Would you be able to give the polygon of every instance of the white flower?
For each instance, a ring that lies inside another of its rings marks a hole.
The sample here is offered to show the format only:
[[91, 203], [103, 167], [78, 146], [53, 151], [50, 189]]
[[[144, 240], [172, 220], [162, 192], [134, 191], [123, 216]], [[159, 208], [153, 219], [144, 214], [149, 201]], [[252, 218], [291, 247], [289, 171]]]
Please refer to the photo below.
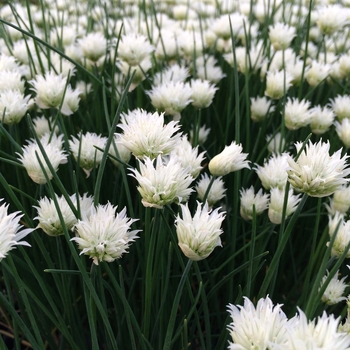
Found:
[[243, 168], [249, 168], [249, 161], [245, 160], [248, 154], [242, 152], [243, 148], [239, 143], [238, 145], [234, 140], [229, 146], [225, 146], [224, 150], [220, 153], [211, 159], [209, 163], [209, 170], [213, 176], [223, 176], [235, 171], [241, 170]]
[[276, 71], [274, 72], [268, 71], [266, 77], [266, 86], [265, 95], [273, 99], [280, 99], [288, 90], [292, 85], [291, 83], [293, 78], [288, 72], [282, 71]]
[[80, 254], [84, 254], [89, 256], [93, 259], [93, 263], [97, 265], [102, 261], [112, 262], [116, 259], [118, 259], [126, 252], [132, 242], [137, 238], [137, 234], [141, 230], [130, 230], [131, 225], [138, 219], [131, 219], [126, 216], [126, 207], [120, 213], [116, 213], [117, 208], [109, 203], [105, 205], [98, 205], [97, 208], [93, 207], [89, 216], [82, 215], [82, 220], [78, 220], [75, 229], [77, 236], [71, 239], [76, 242], [81, 250]]
[[318, 17], [317, 20], [317, 24], [322, 33], [330, 35], [343, 28], [348, 22], [348, 13], [343, 7], [338, 4], [332, 4], [324, 7], [320, 7], [317, 12]]
[[350, 206], [350, 187], [345, 185], [344, 185], [339, 188], [339, 189], [335, 191], [330, 201], [329, 205], [325, 204], [328, 212], [329, 214], [333, 215], [337, 212], [344, 214], [349, 210]]
[[[14, 213], [8, 214], [8, 204], [4, 203], [0, 206], [0, 261], [5, 258], [9, 251], [15, 248], [16, 245], [30, 246], [30, 244], [24, 241], [20, 241], [34, 230], [30, 228], [24, 229], [22, 225], [20, 225], [20, 220], [23, 215], [19, 211]], [[0, 199], [1, 202], [4, 199]]]
[[302, 76], [303, 78], [305, 77], [305, 73], [308, 71], [309, 67], [305, 65], [303, 60], [298, 57], [294, 59], [288, 60], [285, 64], [286, 71], [292, 76], [292, 84], [295, 86], [299, 86], [301, 82]]
[[213, 56], [209, 56], [207, 57], [201, 56], [196, 59], [196, 67], [197, 77], [203, 80], [207, 80], [215, 84], [219, 83], [219, 81], [225, 77], [226, 77], [226, 74], [224, 74], [220, 66], [214, 66], [217, 62]]
[[14, 71], [13, 71], [3, 70], [5, 71], [0, 71], [0, 92], [3, 92], [9, 90], [18, 91], [23, 94], [24, 94], [25, 89], [25, 85], [24, 80], [21, 79], [21, 75], [18, 70]]
[[189, 84], [187, 83], [169, 81], [152, 88], [152, 90], [146, 92], [150, 97], [152, 105], [157, 109], [164, 112], [169, 115], [173, 115], [174, 117], [179, 118], [180, 113], [188, 104], [192, 102], [191, 95], [192, 97], [192, 90]]
[[[120, 159], [123, 163], [128, 163], [131, 157], [131, 153], [129, 149], [124, 146], [123, 144], [119, 142], [120, 140], [120, 134], [114, 134], [114, 140], [111, 144], [109, 150], [109, 154], [114, 157]], [[119, 167], [120, 163], [120, 162], [111, 157], [110, 158], [111, 162], [117, 167]]]
[[2, 53], [0, 55], [0, 71], [18, 71], [19, 67], [19, 66], [14, 57], [15, 56], [8, 56]]
[[255, 207], [255, 215], [261, 215], [263, 211], [268, 208], [269, 200], [269, 195], [263, 193], [261, 188], [255, 195], [254, 187], [252, 186], [248, 189], [240, 189], [240, 199], [241, 203], [240, 208], [240, 213], [244, 220], [252, 220], [254, 212], [253, 207]]
[[[345, 252], [346, 252], [346, 258], [350, 258], [350, 250], [346, 250], [348, 245], [350, 242], [350, 220], [346, 221], [344, 219], [344, 214], [336, 212], [333, 218], [329, 215], [329, 234], [331, 239], [335, 233], [337, 228], [338, 228], [336, 236], [334, 240], [333, 245], [331, 251], [331, 256], [338, 258]], [[330, 242], [326, 245], [329, 246]]]
[[222, 233], [221, 224], [225, 217], [225, 213], [223, 212], [219, 213], [219, 207], [213, 211], [209, 210], [208, 202], [203, 205], [199, 202], [197, 202], [197, 210], [193, 217], [187, 205], [180, 204], [182, 213], [182, 219], [179, 214], [175, 221], [176, 230], [178, 239], [178, 244], [185, 256], [192, 260], [197, 261], [207, 258], [212, 252], [216, 246], [221, 246], [220, 236]]
[[287, 102], [285, 106], [285, 126], [290, 130], [296, 130], [307, 125], [311, 122], [312, 116], [309, 109], [310, 105], [310, 101], [303, 100], [299, 101], [295, 98], [289, 98], [288, 96]]
[[171, 81], [178, 82], [185, 82], [189, 75], [189, 69], [178, 64], [174, 64], [166, 68], [160, 72], [155, 73], [153, 77], [153, 84], [154, 86], [158, 86], [162, 84], [163, 83]]
[[209, 106], [211, 104], [215, 94], [216, 90], [219, 90], [214, 86], [207, 80], [202, 81], [201, 79], [197, 79], [195, 80], [191, 80], [190, 85], [191, 85], [192, 93], [191, 97], [193, 106], [199, 109], [205, 108]]
[[[329, 282], [321, 298], [321, 300], [325, 303], [329, 305], [333, 305], [338, 303], [341, 301], [346, 300], [346, 297], [342, 296], [345, 290], [348, 285], [344, 282], [346, 278], [346, 276], [344, 277], [340, 280], [338, 280], [338, 275], [339, 275], [338, 271], [337, 271]], [[324, 285], [325, 282], [329, 275], [329, 273], [327, 270], [327, 274], [322, 278], [320, 288]]]
[[235, 58], [233, 52], [228, 53], [223, 55], [223, 58], [232, 66], [230, 67], [235, 67], [235, 62], [238, 71], [244, 74], [248, 72], [256, 73], [261, 67], [263, 63], [263, 58], [262, 54], [263, 50], [261, 43], [258, 43], [247, 50], [247, 47], [236, 47], [235, 52]]
[[311, 131], [315, 134], [319, 135], [324, 133], [329, 130], [329, 128], [333, 123], [335, 116], [334, 112], [329, 108], [326, 106], [322, 107], [318, 105], [310, 109], [311, 119], [310, 125]]
[[347, 149], [348, 148], [350, 147], [350, 119], [346, 118], [345, 118], [340, 121], [342, 122], [336, 122], [334, 123], [336, 130], [336, 132], [339, 138]]
[[[281, 224], [283, 217], [283, 210], [285, 198], [285, 189], [272, 188], [270, 192], [270, 200], [268, 212], [268, 216], [271, 222], [275, 224]], [[286, 210], [285, 213], [285, 218], [289, 217], [293, 213], [294, 213], [301, 199], [300, 195], [294, 195], [291, 188], [288, 193]]]
[[31, 104], [30, 95], [25, 96], [17, 90], [8, 90], [0, 93], [0, 115], [1, 121], [5, 124], [15, 124], [19, 123], [26, 113], [29, 108]]
[[249, 23], [248, 19], [243, 15], [238, 12], [234, 12], [230, 15], [226, 14], [222, 15], [213, 21], [211, 25], [211, 30], [217, 35], [215, 36], [225, 39], [229, 39], [231, 36], [231, 32], [235, 37], [243, 27], [244, 23]]
[[[38, 201], [38, 206], [33, 206], [36, 208], [38, 216], [34, 217], [39, 221], [37, 228], [41, 228], [44, 232], [50, 236], [56, 236], [64, 234], [63, 225], [59, 217], [58, 212], [56, 208], [54, 200], [46, 197], [43, 198]], [[76, 224], [78, 220], [68, 203], [63, 195], [60, 197], [56, 197], [57, 202], [61, 212], [63, 218], [64, 224], [68, 230], [72, 230], [74, 225]], [[80, 212], [89, 212], [93, 205], [93, 198], [88, 196], [85, 193], [84, 196], [79, 198], [79, 202]], [[71, 201], [75, 208], [77, 208], [77, 200], [75, 194], [69, 197]]]
[[331, 99], [331, 105], [332, 109], [338, 120], [342, 120], [348, 118], [349, 120], [350, 116], [350, 95], [345, 94], [343, 95], [338, 95], [333, 99]]
[[171, 121], [167, 124], [164, 124], [164, 113], [159, 114], [158, 111], [152, 114], [141, 109], [136, 109], [121, 115], [121, 123], [117, 126], [123, 130], [118, 141], [118, 143], [129, 149], [135, 157], [142, 159], [146, 157], [155, 158], [159, 155], [165, 155], [170, 153], [175, 147], [181, 135], [180, 133], [176, 133], [180, 128], [177, 121]]
[[325, 63], [321, 63], [315, 60], [313, 60], [311, 64], [311, 66], [307, 71], [305, 75], [305, 77], [310, 86], [315, 87], [317, 86], [327, 78], [330, 72], [331, 67], [330, 65]]
[[187, 136], [182, 136], [177, 142], [170, 156], [177, 157], [183, 168], [186, 168], [193, 178], [197, 178], [202, 168], [201, 164], [204, 159], [205, 152], [198, 154], [199, 150], [197, 145], [194, 149], [191, 144], [187, 139]]
[[269, 188], [277, 187], [281, 189], [285, 187], [288, 176], [287, 172], [288, 166], [288, 157], [289, 157], [288, 153], [283, 153], [281, 154], [273, 154], [269, 159], [263, 166], [257, 165], [255, 169], [257, 174], [261, 181], [263, 186], [267, 190], [271, 189]]
[[151, 45], [147, 37], [143, 35], [135, 33], [131, 33], [126, 35], [122, 35], [121, 39], [118, 44], [118, 55], [122, 60], [126, 62], [131, 66], [136, 66], [140, 64], [145, 58], [149, 56], [155, 49], [153, 45]]
[[228, 327], [232, 341], [230, 341], [229, 349], [234, 350], [252, 349], [256, 350], [277, 349], [279, 345], [281, 349], [285, 349], [285, 345], [289, 338], [289, 334], [288, 320], [281, 308], [280, 304], [274, 305], [269, 297], [263, 298], [259, 300], [256, 307], [253, 304], [247, 297], [244, 297], [244, 306], [228, 304], [228, 310], [232, 320]]
[[92, 32], [85, 35], [85, 36], [78, 40], [78, 44], [85, 58], [94, 62], [97, 62], [102, 56], [106, 54], [107, 48], [107, 40], [104, 36], [104, 35], [98, 32]]
[[196, 192], [197, 190], [197, 195], [200, 200], [203, 201], [206, 192], [208, 188], [211, 181], [213, 181], [213, 182], [207, 196], [206, 202], [207, 201], [210, 207], [211, 207], [217, 202], [222, 199], [225, 195], [226, 190], [224, 186], [224, 183], [221, 177], [214, 178], [214, 181], [212, 176], [209, 177], [208, 174], [204, 173], [199, 180], [196, 186], [195, 187]]
[[[41, 138], [44, 134], [51, 133], [52, 129], [54, 125], [54, 122], [52, 117], [47, 118], [44, 116], [40, 116], [42, 117], [37, 117], [33, 119], [33, 123], [35, 131], [39, 138]], [[55, 125], [54, 129], [54, 133], [57, 134], [59, 133], [59, 129], [57, 125]]]
[[28, 82], [34, 87], [31, 90], [35, 91], [37, 95], [35, 98], [35, 103], [42, 109], [55, 108], [59, 108], [62, 103], [62, 108], [64, 111], [63, 99], [67, 83], [67, 78], [61, 75], [57, 75], [52, 72], [46, 72], [45, 77], [41, 75], [37, 75], [35, 79]]
[[269, 37], [272, 45], [275, 50], [283, 50], [287, 49], [290, 45], [293, 39], [296, 35], [296, 28], [288, 25], [284, 23], [279, 22], [269, 26]]
[[[146, 79], [146, 77], [145, 73], [149, 71], [149, 70], [152, 66], [152, 63], [150, 58], [146, 58], [137, 66], [131, 66], [126, 62], [122, 60], [118, 60], [116, 63], [117, 66], [121, 72], [125, 77], [129, 77], [130, 75], [134, 74], [133, 77], [132, 82], [129, 89], [129, 92], [135, 89], [140, 83], [141, 82]], [[117, 77], [116, 75], [115, 78]], [[124, 85], [123, 88], [124, 90]]]
[[87, 132], [86, 134], [80, 134], [78, 138], [72, 136], [72, 140], [69, 141], [69, 146], [75, 160], [79, 161], [79, 165], [83, 168], [84, 172], [89, 176], [91, 171], [94, 167], [98, 167], [102, 160], [103, 155], [102, 151], [96, 148], [104, 149], [107, 141], [107, 138], [98, 135], [94, 133]]
[[[341, 149], [336, 152], [331, 156], [329, 154], [330, 145], [328, 141], [326, 143], [321, 141], [315, 144], [314, 145], [310, 140], [306, 147], [301, 153], [296, 162], [291, 158], [287, 159], [291, 170], [287, 170], [288, 174], [288, 180], [294, 188], [299, 191], [304, 192], [313, 197], [324, 197], [332, 194], [341, 186], [348, 182], [347, 176], [350, 174], [350, 170], [346, 162], [348, 155], [341, 156]], [[301, 149], [302, 143], [298, 142], [295, 144], [297, 152]]]
[[194, 178], [188, 173], [187, 169], [184, 169], [176, 157], [171, 157], [166, 163], [159, 155], [155, 160], [145, 157], [144, 162], [139, 161], [139, 165], [140, 171], [132, 169], [133, 174], [129, 174], [136, 178], [139, 184], [138, 190], [142, 198], [142, 204], [146, 207], [153, 207], [161, 209], [165, 205], [175, 202], [185, 202], [193, 190], [189, 188]]
[[350, 55], [348, 54], [342, 54], [339, 58], [339, 69], [340, 75], [342, 78], [346, 78], [349, 76], [350, 72]]
[[73, 90], [69, 84], [65, 92], [63, 103], [64, 108], [61, 109], [62, 114], [66, 116], [68, 116], [77, 111], [79, 107], [80, 97], [81, 92], [77, 89]]
[[[33, 140], [29, 140], [27, 145], [22, 148], [22, 154], [17, 153], [21, 162], [25, 168], [28, 174], [35, 183], [42, 184], [46, 184], [46, 179], [44, 174], [44, 170], [50, 180], [52, 179], [53, 175], [50, 170], [43, 156], [38, 144]], [[67, 163], [67, 156], [61, 148], [57, 146], [57, 142], [53, 141], [56, 138], [52, 137], [53, 142], [48, 143], [48, 141], [41, 142], [45, 152], [52, 166], [54, 171], [57, 172], [59, 165]], [[38, 157], [43, 165], [41, 166], [39, 162]]]
[[272, 134], [266, 136], [267, 148], [270, 153], [274, 153], [278, 154], [285, 149], [286, 144], [285, 143], [285, 139], [281, 139], [281, 137], [282, 137], [280, 132], [279, 132], [274, 135]]
[[[198, 132], [198, 136], [197, 143], [199, 145], [201, 145], [205, 143], [211, 130], [210, 128], [206, 128], [206, 125], [202, 125], [204, 126], [201, 126]], [[193, 146], [194, 141], [194, 132], [193, 128], [192, 128], [189, 133], [190, 142], [191, 142]]]
[[335, 319], [333, 315], [328, 316], [325, 311], [321, 316], [316, 319], [309, 321], [302, 310], [298, 309], [299, 315], [297, 315], [289, 321], [289, 325], [291, 326], [290, 341], [288, 345], [288, 349], [293, 350], [325, 349], [347, 350], [350, 343], [350, 335], [345, 333], [336, 331], [341, 318]]
[[271, 106], [271, 100], [269, 100], [264, 96], [262, 97], [251, 98], [251, 103], [250, 107], [251, 117], [254, 122], [259, 122], [264, 121], [268, 114], [274, 112], [275, 108], [275, 106]]

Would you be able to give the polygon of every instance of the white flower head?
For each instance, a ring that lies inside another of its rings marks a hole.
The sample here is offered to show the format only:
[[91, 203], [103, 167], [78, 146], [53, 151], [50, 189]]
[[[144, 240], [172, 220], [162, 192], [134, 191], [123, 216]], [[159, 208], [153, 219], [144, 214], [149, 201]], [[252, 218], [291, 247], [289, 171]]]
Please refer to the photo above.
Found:
[[238, 71], [244, 74], [248, 72], [256, 73], [262, 66], [263, 62], [263, 56], [262, 54], [263, 50], [262, 43], [260, 42], [249, 49], [245, 47], [236, 47], [235, 52], [235, 58], [233, 52], [228, 53], [223, 55], [223, 57], [232, 67], [236, 66]]
[[169, 81], [162, 84], [158, 86], [154, 87], [149, 91], [146, 92], [150, 97], [152, 105], [160, 111], [164, 111], [166, 115], [167, 114], [179, 118], [180, 113], [186, 106], [192, 102], [191, 95], [192, 97], [192, 90], [189, 84], [187, 83]]
[[138, 65], [155, 50], [154, 46], [150, 44], [150, 43], [147, 37], [141, 34], [131, 33], [126, 35], [122, 35], [121, 39], [118, 44], [118, 53], [119, 58], [126, 62], [131, 66], [136, 66]]
[[47, 118], [44, 116], [40, 116], [42, 117], [37, 117], [33, 119], [33, 123], [35, 131], [39, 138], [40, 138], [44, 135], [51, 132], [53, 128], [54, 127], [54, 133], [57, 134], [59, 133], [59, 128], [56, 124], [55, 127], [54, 126], [54, 122], [52, 117]]
[[147, 112], [141, 109], [136, 109], [121, 115], [121, 123], [117, 126], [124, 131], [122, 132], [119, 138], [118, 143], [129, 149], [135, 157], [142, 159], [146, 157], [155, 158], [159, 155], [168, 155], [175, 147], [180, 138], [181, 134], [176, 132], [180, 129], [177, 121], [171, 121], [167, 124], [164, 124], [164, 113], [159, 114], [158, 112], [152, 113]]
[[293, 77], [287, 72], [283, 71], [273, 71], [275, 72], [268, 71], [266, 77], [266, 86], [265, 95], [271, 98], [272, 99], [279, 99], [283, 96], [285, 95], [285, 94], [292, 85], [292, 81]]
[[269, 202], [269, 194], [264, 194], [261, 188], [255, 195], [254, 187], [252, 186], [248, 189], [240, 189], [240, 213], [244, 220], [253, 220], [254, 211], [253, 207], [255, 207], [255, 214], [260, 215], [268, 208]]
[[[272, 188], [270, 192], [270, 201], [268, 211], [268, 216], [271, 222], [275, 224], [281, 224], [283, 217], [283, 210], [285, 198], [285, 189]], [[300, 195], [294, 195], [292, 189], [288, 190], [287, 203], [285, 214], [285, 218], [289, 217], [293, 213], [294, 213], [301, 199]]]
[[[44, 173], [45, 172], [50, 180], [51, 180], [53, 176], [46, 161], [45, 160], [37, 142], [33, 140], [29, 140], [27, 145], [22, 148], [22, 154], [16, 153], [19, 155], [19, 159], [25, 168], [28, 174], [32, 180], [36, 183], [40, 184], [44, 184], [47, 182]], [[57, 142], [52, 142], [48, 143], [48, 140], [45, 140], [41, 143], [48, 158], [52, 166], [54, 171], [57, 172], [59, 165], [67, 163], [67, 157], [66, 153], [62, 149], [62, 145], [58, 146]], [[38, 159], [40, 158], [41, 166]]]
[[[135, 66], [131, 66], [126, 62], [122, 60], [117, 60], [116, 64], [120, 71], [125, 77], [129, 77], [131, 74], [135, 74], [133, 76], [132, 82], [129, 89], [129, 92], [135, 89], [140, 83], [141, 82], [146, 79], [146, 74], [152, 66], [152, 63], [150, 58], [145, 58], [139, 65]], [[117, 81], [115, 85], [118, 85]], [[118, 77], [116, 74], [115, 78]]]
[[89, 176], [91, 171], [94, 167], [98, 167], [102, 160], [103, 155], [102, 151], [96, 148], [104, 149], [107, 141], [107, 138], [101, 136], [94, 133], [88, 132], [84, 134], [80, 134], [78, 138], [72, 136], [72, 140], [69, 141], [69, 146], [75, 160], [79, 161], [79, 165], [83, 168], [84, 172]]
[[0, 92], [0, 115], [1, 121], [5, 124], [15, 124], [19, 123], [24, 116], [31, 105], [30, 95], [25, 96], [17, 90], [9, 90]]
[[243, 27], [244, 23], [248, 23], [248, 19], [242, 14], [238, 12], [234, 12], [229, 15], [228, 14], [224, 14], [214, 20], [211, 26], [211, 30], [217, 35], [215, 36], [225, 39], [229, 39], [231, 36], [231, 32], [234, 36], [238, 35], [238, 34]]
[[67, 78], [61, 75], [57, 75], [52, 72], [46, 72], [45, 76], [41, 75], [37, 75], [35, 79], [28, 81], [33, 86], [32, 90], [37, 94], [35, 98], [35, 103], [42, 109], [55, 108], [59, 108], [63, 101], [65, 91], [67, 83]]
[[223, 212], [219, 213], [219, 208], [212, 211], [209, 208], [208, 203], [203, 204], [197, 201], [197, 210], [193, 217], [192, 216], [187, 204], [185, 205], [180, 204], [182, 213], [182, 219], [179, 214], [175, 221], [176, 230], [178, 239], [178, 243], [185, 256], [192, 260], [197, 261], [207, 258], [212, 252], [216, 246], [221, 246], [220, 236], [222, 233], [221, 224], [225, 217], [225, 213]]
[[[343, 294], [345, 290], [348, 285], [344, 282], [346, 278], [346, 276], [344, 277], [340, 280], [338, 280], [338, 275], [339, 275], [338, 271], [337, 271], [329, 282], [321, 298], [321, 300], [325, 303], [329, 305], [333, 305], [347, 299], [343, 295]], [[327, 278], [328, 278], [329, 273], [327, 270], [327, 274], [322, 278], [320, 288], [323, 286]]]
[[165, 205], [175, 202], [177, 203], [186, 201], [193, 190], [189, 188], [194, 178], [189, 174], [187, 169], [183, 168], [177, 157], [170, 157], [167, 162], [159, 155], [155, 160], [145, 157], [143, 162], [139, 161], [140, 172], [133, 168], [131, 176], [135, 177], [139, 184], [138, 190], [142, 198], [142, 204], [146, 207], [154, 207], [160, 209]]
[[285, 149], [286, 145], [285, 139], [282, 139], [281, 133], [279, 132], [274, 135], [272, 134], [266, 136], [267, 148], [270, 153], [273, 153], [278, 154]]
[[257, 165], [255, 169], [257, 174], [261, 181], [264, 188], [268, 190], [274, 187], [277, 187], [281, 189], [285, 188], [286, 182], [288, 177], [287, 170], [289, 166], [287, 161], [289, 156], [288, 153], [277, 154], [273, 153], [267, 162], [265, 162], [263, 166]]
[[163, 83], [171, 81], [178, 82], [185, 82], [185, 81], [189, 76], [189, 69], [186, 67], [182, 66], [178, 64], [174, 64], [166, 68], [160, 72], [155, 73], [153, 77], [153, 84], [154, 86], [158, 86], [162, 84]]
[[311, 119], [310, 125], [311, 131], [315, 134], [319, 135], [324, 133], [329, 130], [329, 128], [333, 123], [335, 116], [334, 112], [330, 108], [326, 106], [322, 107], [318, 105], [310, 109]]
[[253, 98], [252, 96], [251, 101], [250, 109], [251, 117], [254, 122], [259, 122], [264, 121], [268, 114], [274, 112], [276, 106], [272, 106], [271, 103], [272, 101], [267, 99], [264, 95], [263, 97], [259, 97]]
[[98, 32], [92, 32], [87, 34], [83, 37], [78, 40], [78, 44], [85, 58], [93, 62], [97, 62], [100, 58], [106, 54], [107, 50], [107, 40], [103, 34]]
[[179, 162], [181, 163], [184, 168], [186, 168], [193, 178], [197, 178], [200, 172], [203, 168], [201, 164], [203, 162], [205, 151], [198, 154], [199, 150], [197, 145], [194, 149], [191, 144], [187, 139], [187, 135], [183, 135], [177, 142], [174, 149], [171, 153], [171, 156], [178, 157]]
[[81, 92], [77, 89], [73, 90], [70, 85], [68, 85], [65, 92], [62, 109], [61, 108], [61, 113], [66, 116], [68, 116], [72, 114], [77, 111], [79, 107], [80, 97]]
[[191, 85], [192, 93], [191, 97], [192, 101], [192, 105], [196, 108], [200, 109], [208, 107], [211, 104], [214, 97], [215, 93], [218, 89], [214, 86], [207, 80], [195, 79], [197, 80], [191, 80], [190, 85]]
[[114, 139], [111, 144], [109, 149], [109, 153], [112, 157], [111, 158], [110, 156], [111, 161], [116, 167], [120, 167], [120, 162], [116, 160], [113, 158], [114, 157], [121, 160], [122, 162], [127, 163], [128, 163], [131, 157], [131, 153], [129, 149], [124, 146], [123, 143], [120, 143], [120, 134], [115, 133], [117, 134], [114, 134]]
[[[294, 188], [299, 191], [304, 192], [313, 197], [325, 197], [330, 195], [336, 191], [341, 186], [348, 182], [347, 176], [350, 174], [350, 170], [346, 161], [348, 157], [347, 155], [341, 156], [341, 149], [336, 152], [331, 156], [329, 155], [330, 143], [320, 141], [314, 145], [310, 140], [305, 148], [301, 153], [296, 162], [290, 157], [288, 161], [290, 168], [288, 171], [288, 180]], [[298, 153], [303, 145], [298, 141], [295, 145]]]
[[274, 305], [269, 297], [261, 298], [255, 307], [249, 299], [245, 297], [243, 306], [229, 304], [228, 308], [232, 321], [228, 327], [232, 341], [230, 341], [229, 349], [233, 350], [250, 349], [263, 350], [273, 348], [271, 344], [283, 349], [289, 338], [289, 333], [288, 320], [281, 308], [280, 304]]
[[212, 176], [209, 177], [208, 174], [204, 173], [199, 180], [195, 188], [199, 200], [203, 201], [205, 194], [208, 188], [211, 181], [213, 181], [213, 182], [207, 196], [206, 202], [207, 201], [209, 206], [211, 207], [217, 202], [222, 199], [225, 195], [226, 190], [224, 186], [224, 183], [221, 177], [214, 178], [214, 181]]
[[[206, 128], [206, 125], [202, 125], [204, 126], [201, 126], [198, 132], [198, 136], [197, 143], [199, 145], [201, 145], [205, 143], [211, 130], [210, 128]], [[194, 132], [195, 132], [192, 127], [191, 130], [189, 132], [189, 138], [191, 143], [193, 144], [194, 142]]]
[[329, 349], [346, 350], [350, 344], [350, 335], [342, 332], [338, 332], [338, 326], [340, 318], [335, 319], [334, 315], [332, 314], [328, 316], [324, 310], [323, 315], [310, 321], [309, 322], [304, 312], [298, 308], [298, 315], [289, 320], [290, 330], [290, 342], [288, 348], [293, 350], [306, 349]]
[[0, 207], [0, 261], [5, 258], [9, 251], [15, 248], [16, 245], [30, 246], [30, 244], [24, 241], [20, 241], [35, 229], [30, 228], [24, 229], [22, 225], [20, 225], [20, 220], [23, 215], [19, 212], [15, 212], [8, 215], [8, 210], [9, 204], [3, 203]]
[[342, 78], [346, 78], [349, 76], [350, 72], [350, 55], [348, 54], [342, 54], [339, 58], [339, 71], [340, 75]]
[[76, 242], [81, 250], [80, 254], [84, 254], [89, 256], [93, 259], [93, 263], [97, 265], [102, 261], [111, 262], [119, 258], [126, 252], [132, 242], [137, 238], [137, 234], [141, 230], [130, 230], [131, 226], [138, 219], [131, 219], [126, 216], [126, 207], [119, 213], [116, 212], [117, 208], [109, 203], [105, 205], [100, 204], [95, 208], [94, 206], [88, 217], [83, 215], [81, 220], [78, 220], [75, 229], [77, 236], [71, 239]]
[[287, 49], [290, 45], [293, 39], [296, 35], [296, 28], [288, 25], [287, 24], [279, 22], [269, 26], [269, 37], [272, 45], [275, 50], [283, 50]]
[[344, 27], [349, 21], [347, 10], [346, 12], [343, 7], [338, 4], [333, 4], [323, 7], [319, 7], [317, 13], [317, 24], [322, 33], [328, 35], [334, 34], [337, 31], [344, 28]]
[[[62, 215], [64, 223], [61, 222], [55, 204], [54, 200], [49, 198], [45, 197], [39, 200], [38, 205], [33, 207], [36, 208], [38, 216], [34, 217], [39, 221], [37, 228], [41, 228], [44, 232], [50, 236], [64, 235], [63, 223], [67, 229], [68, 230], [72, 230], [74, 225], [77, 223], [78, 219], [74, 214], [65, 197], [63, 196], [60, 197], [56, 196], [56, 199]], [[84, 195], [84, 197], [80, 197], [79, 201], [85, 204], [80, 203], [80, 209], [89, 207], [90, 209], [93, 205], [93, 198], [88, 196]], [[77, 207], [77, 203], [76, 194], [69, 197], [76, 209]]]
[[16, 61], [14, 56], [8, 56], [2, 53], [0, 55], [0, 71], [18, 71], [20, 66], [19, 65]]
[[[331, 249], [331, 256], [338, 258], [346, 251], [346, 258], [350, 258], [350, 250], [346, 250], [348, 245], [350, 242], [350, 220], [346, 221], [344, 219], [344, 214], [336, 212], [333, 218], [329, 215], [329, 231], [330, 239], [336, 232], [336, 236], [334, 240], [333, 245]], [[330, 242], [326, 245], [329, 246]]]
[[219, 83], [219, 81], [225, 77], [226, 77], [226, 74], [224, 74], [220, 66], [216, 66], [217, 61], [216, 60], [213, 56], [201, 56], [196, 59], [196, 63], [197, 77], [203, 80], [207, 80], [215, 84]]
[[23, 94], [24, 94], [25, 88], [25, 83], [22, 79], [21, 75], [18, 70], [14, 71], [4, 70], [5, 71], [0, 71], [0, 92], [3, 92], [9, 90], [18, 91]]
[[313, 60], [310, 67], [307, 71], [305, 75], [305, 77], [310, 86], [315, 87], [319, 85], [321, 83], [327, 78], [329, 74], [332, 66], [326, 63], [322, 63], [315, 60]]
[[350, 147], [350, 119], [346, 118], [343, 118], [340, 123], [336, 121], [334, 124], [336, 129], [336, 132], [339, 138], [347, 149], [348, 148]]
[[311, 122], [312, 118], [309, 108], [311, 104], [310, 101], [303, 100], [299, 101], [295, 98], [289, 98], [288, 96], [287, 102], [285, 106], [285, 126], [290, 130], [296, 130], [307, 125]]
[[209, 170], [213, 176], [223, 176], [236, 171], [240, 170], [244, 168], [249, 168], [248, 162], [245, 158], [249, 155], [243, 152], [242, 154], [243, 148], [241, 144], [237, 144], [234, 140], [229, 146], [225, 146], [224, 150], [220, 153], [211, 159], [209, 163]]
[[331, 99], [331, 106], [335, 115], [336, 115], [337, 119], [341, 121], [341, 120], [346, 119], [350, 119], [350, 95], [345, 94], [343, 95], [338, 95], [333, 99]]
[[329, 214], [333, 215], [337, 212], [344, 214], [349, 210], [350, 206], [350, 186], [344, 185], [339, 188], [339, 189], [335, 191], [330, 201], [329, 205], [325, 204], [328, 212]]

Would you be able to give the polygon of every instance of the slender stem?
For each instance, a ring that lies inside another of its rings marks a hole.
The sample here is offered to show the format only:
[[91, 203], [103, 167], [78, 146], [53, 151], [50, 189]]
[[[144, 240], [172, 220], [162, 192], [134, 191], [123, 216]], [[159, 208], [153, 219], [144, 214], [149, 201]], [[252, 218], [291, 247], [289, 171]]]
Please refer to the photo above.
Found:
[[163, 350], [169, 350], [171, 349], [172, 341], [172, 337], [176, 319], [176, 315], [178, 310], [180, 300], [182, 293], [183, 288], [188, 276], [188, 274], [191, 268], [192, 264], [192, 260], [188, 260], [186, 267], [183, 273], [179, 284], [176, 293], [173, 304], [169, 321], [166, 334]]

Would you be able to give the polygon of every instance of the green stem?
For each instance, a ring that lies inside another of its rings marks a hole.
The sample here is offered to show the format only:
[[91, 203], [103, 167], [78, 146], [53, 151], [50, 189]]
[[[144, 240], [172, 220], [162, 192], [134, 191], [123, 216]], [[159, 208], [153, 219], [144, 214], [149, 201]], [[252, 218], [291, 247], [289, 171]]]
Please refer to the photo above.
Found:
[[192, 260], [188, 260], [186, 267], [183, 273], [179, 284], [176, 293], [173, 304], [169, 321], [166, 334], [163, 350], [169, 350], [171, 349], [172, 341], [172, 337], [176, 319], [176, 315], [178, 311], [179, 304], [182, 293], [183, 288], [188, 276], [188, 274], [192, 265]]

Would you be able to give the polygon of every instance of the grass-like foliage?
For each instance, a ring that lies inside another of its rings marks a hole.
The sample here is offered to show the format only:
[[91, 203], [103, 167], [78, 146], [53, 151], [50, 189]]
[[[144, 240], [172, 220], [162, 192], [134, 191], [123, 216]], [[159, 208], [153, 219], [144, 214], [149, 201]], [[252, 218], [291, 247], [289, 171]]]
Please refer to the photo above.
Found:
[[0, 5], [0, 349], [133, 349], [211, 349], [347, 349], [350, 345], [350, 300], [347, 296], [350, 252], [350, 198], [348, 152], [350, 144], [350, 1], [283, 0], [73, 0], [28, 0]]

